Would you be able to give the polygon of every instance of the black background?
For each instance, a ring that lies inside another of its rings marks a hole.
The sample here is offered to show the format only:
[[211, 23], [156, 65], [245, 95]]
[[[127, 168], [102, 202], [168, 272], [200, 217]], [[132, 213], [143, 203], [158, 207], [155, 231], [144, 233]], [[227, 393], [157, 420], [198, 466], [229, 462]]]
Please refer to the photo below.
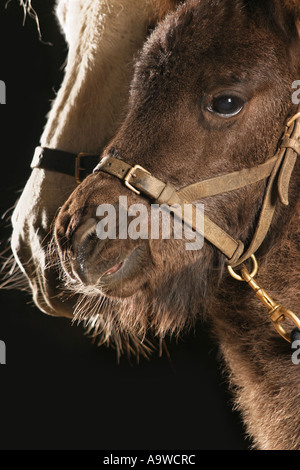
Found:
[[[249, 444], [245, 438], [239, 415], [232, 411], [231, 397], [227, 390], [218, 359], [218, 349], [210, 340], [207, 327], [198, 324], [197, 332], [178, 341], [168, 341], [171, 363], [166, 354], [161, 357], [156, 352], [149, 361], [142, 359], [138, 365], [123, 358], [118, 366], [115, 351], [93, 345], [81, 326], [71, 325], [69, 320], [50, 317], [41, 313], [32, 303], [29, 295], [15, 290], [1, 291], [0, 322], [0, 339], [6, 342], [7, 364], [0, 369], [0, 449], [108, 449], [151, 449], [246, 450]], [[47, 112], [63, 77], [62, 66], [66, 58], [67, 48], [59, 32], [53, 12], [54, 1], [38, 0], [31, 2], [39, 15], [42, 37], [45, 42], [51, 42], [52, 46], [40, 42], [35, 22], [28, 17], [23, 27], [23, 11], [17, 0], [13, 0], [4, 8], [5, 1], [0, 2], [0, 79], [6, 82], [7, 104], [0, 106], [1, 161], [0, 208], [2, 214], [14, 204], [30, 173], [29, 167], [33, 152], [45, 125]], [[1, 222], [1, 239], [7, 239], [10, 234], [9, 224]]]

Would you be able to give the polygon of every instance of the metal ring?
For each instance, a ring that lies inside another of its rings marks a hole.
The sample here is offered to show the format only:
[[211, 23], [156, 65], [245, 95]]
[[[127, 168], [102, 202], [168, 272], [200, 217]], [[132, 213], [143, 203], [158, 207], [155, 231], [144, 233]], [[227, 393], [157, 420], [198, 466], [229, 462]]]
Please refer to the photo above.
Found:
[[[245, 281], [245, 280], [240, 274], [239, 276], [229, 264], [227, 267], [230, 275], [235, 279], [239, 281]], [[252, 278], [257, 274], [258, 268], [258, 264], [255, 256], [251, 254], [251, 258], [253, 262], [253, 269], [251, 273], [250, 272], [250, 277]]]

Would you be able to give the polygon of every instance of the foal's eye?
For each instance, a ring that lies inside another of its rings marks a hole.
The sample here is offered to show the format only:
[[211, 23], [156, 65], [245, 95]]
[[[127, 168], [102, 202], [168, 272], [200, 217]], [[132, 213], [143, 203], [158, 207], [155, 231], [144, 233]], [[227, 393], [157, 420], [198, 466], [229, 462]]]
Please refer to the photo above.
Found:
[[214, 97], [207, 109], [211, 112], [216, 113], [221, 116], [226, 118], [231, 117], [236, 115], [243, 109], [245, 102], [242, 98], [234, 95], [220, 95], [222, 96]]

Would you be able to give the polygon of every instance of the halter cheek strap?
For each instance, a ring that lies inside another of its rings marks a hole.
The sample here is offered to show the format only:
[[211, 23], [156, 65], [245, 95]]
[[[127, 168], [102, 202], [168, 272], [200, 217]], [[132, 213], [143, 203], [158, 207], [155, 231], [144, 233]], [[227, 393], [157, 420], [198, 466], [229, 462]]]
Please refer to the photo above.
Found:
[[[242, 242], [234, 239], [206, 216], [204, 216], [205, 233], [201, 234], [220, 250], [227, 257], [228, 269], [231, 276], [238, 280], [247, 282], [263, 305], [267, 308], [271, 322], [276, 330], [286, 341], [292, 342], [295, 335], [300, 335], [300, 320], [292, 311], [276, 302], [254, 279], [258, 269], [258, 265], [254, 255], [266, 237], [272, 222], [277, 202], [288, 205], [288, 195], [290, 180], [297, 158], [300, 152], [300, 111], [288, 121], [276, 155], [263, 164], [247, 169], [195, 183], [178, 190], [169, 183], [164, 183], [151, 175], [144, 169], [138, 165], [131, 167], [122, 161], [106, 156], [93, 171], [104, 171], [122, 180], [127, 187], [133, 191], [151, 198], [160, 204], [167, 204], [172, 205], [172, 211], [176, 213], [175, 202], [179, 207], [178, 216], [182, 218], [184, 212], [184, 222], [199, 231], [196, 222], [196, 208], [192, 203], [192, 212], [187, 220], [187, 213], [182, 211], [185, 203], [189, 203], [207, 197], [238, 189], [268, 178], [264, 198], [254, 236], [246, 252]], [[250, 274], [243, 263], [249, 258], [253, 259], [254, 267]], [[286, 320], [293, 323], [295, 328], [289, 333], [282, 325]], [[241, 275], [236, 274], [232, 267], [240, 266]]]
[[[152, 199], [155, 203], [171, 205], [179, 204], [178, 216], [183, 213], [184, 205], [201, 199], [241, 188], [268, 178], [263, 202], [255, 232], [248, 249], [244, 252], [244, 246], [242, 242], [233, 238], [204, 214], [204, 221], [205, 233], [201, 234], [224, 254], [227, 259], [227, 263], [232, 267], [238, 266], [248, 259], [259, 249], [269, 230], [278, 200], [287, 206], [290, 180], [297, 157], [300, 153], [300, 113], [297, 113], [287, 124], [276, 155], [261, 165], [224, 175], [191, 184], [178, 190], [170, 183], [165, 183], [152, 175], [140, 165], [131, 166], [121, 160], [111, 157], [104, 157], [94, 170], [94, 172], [102, 171], [118, 178], [132, 191]], [[185, 212], [184, 222], [192, 226], [193, 230], [198, 230], [196, 223], [196, 207], [192, 205], [192, 212], [189, 218]], [[176, 209], [172, 207], [172, 211], [176, 213]]]

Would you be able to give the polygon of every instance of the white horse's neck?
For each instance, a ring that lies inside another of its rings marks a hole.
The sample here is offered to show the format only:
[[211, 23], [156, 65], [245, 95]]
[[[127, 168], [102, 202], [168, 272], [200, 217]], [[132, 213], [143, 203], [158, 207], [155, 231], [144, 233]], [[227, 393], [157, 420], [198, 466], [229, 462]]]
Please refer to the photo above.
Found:
[[129, 87], [133, 72], [133, 57], [142, 46], [147, 34], [147, 28], [151, 20], [156, 16], [155, 7], [155, 0], [102, 0], [61, 0], [58, 5], [58, 15], [69, 46], [69, 51], [64, 80], [51, 109], [46, 127], [41, 138], [41, 145], [73, 152], [85, 151], [90, 152], [100, 152], [115, 133], [124, 116], [128, 99]]

